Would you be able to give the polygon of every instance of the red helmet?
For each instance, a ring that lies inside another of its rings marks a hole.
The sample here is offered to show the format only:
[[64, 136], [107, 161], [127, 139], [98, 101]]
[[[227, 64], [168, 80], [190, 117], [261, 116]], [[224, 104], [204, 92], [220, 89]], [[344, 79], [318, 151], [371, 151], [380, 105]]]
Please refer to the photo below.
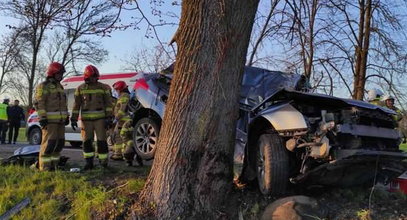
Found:
[[114, 83], [113, 86], [114, 89], [120, 91], [120, 92], [124, 90], [126, 87], [127, 89], [127, 84], [123, 81], [118, 81]]
[[93, 76], [99, 78], [100, 75], [98, 70], [95, 66], [91, 65], [89, 65], [85, 67], [84, 74], [84, 79], [86, 80]]
[[46, 74], [47, 74], [47, 77], [54, 77], [56, 74], [61, 73], [65, 73], [65, 69], [63, 65], [57, 62], [52, 62], [48, 67]]

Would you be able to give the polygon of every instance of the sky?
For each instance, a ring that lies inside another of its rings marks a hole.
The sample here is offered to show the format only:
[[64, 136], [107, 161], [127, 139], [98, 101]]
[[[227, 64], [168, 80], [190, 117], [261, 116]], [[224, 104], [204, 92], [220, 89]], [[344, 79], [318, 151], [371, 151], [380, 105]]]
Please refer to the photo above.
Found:
[[[109, 73], [122, 72], [126, 64], [122, 61], [129, 58], [132, 54], [136, 54], [138, 50], [150, 49], [159, 44], [156, 38], [146, 38], [147, 25], [145, 21], [136, 28], [130, 28], [123, 31], [116, 31], [112, 33], [110, 37], [99, 38], [103, 46], [109, 53], [108, 60], [105, 62], [97, 66], [101, 73]], [[165, 16], [160, 18], [152, 15], [152, 1], [144, 0], [138, 0], [139, 6], [152, 23], [158, 23], [159, 18], [169, 22], [173, 22], [178, 23], [178, 19]], [[169, 25], [156, 28], [161, 41], [165, 43], [169, 42], [172, 38], [176, 30], [177, 26], [167, 26]], [[173, 12], [176, 16], [180, 17], [180, 13], [181, 7], [172, 5], [173, 1], [163, 1], [162, 5], [156, 8], [164, 14], [168, 12]], [[136, 11], [130, 11], [124, 10], [121, 15], [121, 24], [128, 24], [135, 21], [134, 17], [140, 17], [139, 13]], [[14, 23], [17, 21], [0, 14], [0, 36], [5, 34], [8, 30], [5, 25]], [[348, 97], [348, 95], [344, 88], [335, 90], [335, 96]], [[271, 53], [278, 56], [279, 45], [268, 45], [272, 48]], [[267, 66], [264, 68], [269, 68], [275, 70], [284, 70], [277, 66]], [[270, 53], [270, 51], [266, 49], [261, 53]], [[260, 5], [259, 10], [264, 9], [263, 5]]]
[[[137, 50], [152, 48], [158, 44], [157, 39], [146, 38], [147, 25], [145, 21], [138, 26], [138, 29], [133, 28], [129, 28], [123, 31], [116, 31], [112, 33], [110, 37], [104, 37], [102, 38], [98, 37], [102, 43], [104, 48], [110, 52], [107, 61], [97, 66], [101, 73], [113, 73], [122, 71], [125, 64], [121, 61], [125, 59]], [[166, 26], [157, 28], [161, 42], [169, 42], [176, 30], [176, 26]], [[149, 0], [139, 1], [140, 7], [153, 23], [158, 23], [159, 17], [152, 15], [152, 7]], [[16, 20], [0, 14], [0, 37], [8, 31], [7, 25], [12, 24], [16, 24]], [[132, 17], [139, 17], [139, 14], [135, 11], [123, 11], [121, 15], [121, 23], [127, 24], [135, 21]], [[180, 6], [173, 6], [168, 1], [161, 6], [156, 9], [158, 9], [165, 13], [169, 11], [173, 12], [180, 17]], [[170, 17], [163, 16], [163, 19], [170, 20]]]

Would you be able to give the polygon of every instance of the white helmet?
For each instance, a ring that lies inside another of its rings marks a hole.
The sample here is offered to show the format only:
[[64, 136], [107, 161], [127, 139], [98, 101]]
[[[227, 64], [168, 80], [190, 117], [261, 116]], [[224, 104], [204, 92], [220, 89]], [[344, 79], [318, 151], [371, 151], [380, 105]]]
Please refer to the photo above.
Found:
[[7, 96], [5, 96], [3, 100], [4, 101], [10, 101], [10, 98]]
[[384, 101], [393, 99], [392, 100], [394, 100], [394, 99], [395, 98], [390, 95], [384, 95], [381, 100]]
[[377, 89], [372, 89], [368, 91], [368, 101], [371, 101], [377, 98], [380, 98], [383, 94], [383, 92], [381, 90]]

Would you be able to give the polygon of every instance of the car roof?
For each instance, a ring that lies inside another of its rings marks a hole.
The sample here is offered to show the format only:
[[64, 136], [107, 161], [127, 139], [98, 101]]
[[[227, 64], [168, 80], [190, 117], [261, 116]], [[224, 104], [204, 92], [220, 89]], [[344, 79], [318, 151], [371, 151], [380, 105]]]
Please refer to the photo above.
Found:
[[282, 89], [296, 89], [298, 84], [301, 79], [301, 75], [298, 74], [286, 73], [279, 71], [273, 71], [256, 67], [252, 67], [246, 66], [243, 76], [240, 93], [241, 98], [245, 101], [243, 103], [251, 105], [255, 104], [261, 101], [272, 94], [273, 94]]
[[[99, 81], [108, 85], [111, 86], [116, 82], [121, 80], [126, 82], [128, 86], [132, 86], [136, 80], [137, 72], [131, 72], [127, 73], [117, 73], [101, 74], [99, 78]], [[81, 76], [73, 76], [65, 78], [61, 83], [65, 90], [66, 89], [73, 89], [77, 88], [80, 84], [84, 83], [84, 79], [83, 75], [79, 75]]]

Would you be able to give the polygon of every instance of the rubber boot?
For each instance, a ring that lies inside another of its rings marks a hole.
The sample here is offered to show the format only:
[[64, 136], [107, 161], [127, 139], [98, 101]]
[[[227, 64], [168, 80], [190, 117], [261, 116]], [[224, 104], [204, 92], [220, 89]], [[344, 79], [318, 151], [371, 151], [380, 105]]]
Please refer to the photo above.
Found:
[[86, 163], [84, 167], [84, 170], [89, 170], [93, 169], [94, 165], [93, 167], [93, 162], [94, 158], [92, 157], [90, 158], [85, 158]]
[[132, 161], [126, 161], [126, 165], [129, 167], [133, 166], [133, 165]]
[[142, 167], [143, 166], [143, 162], [142, 158], [138, 155], [136, 153], [136, 160], [139, 166]]
[[107, 168], [108, 166], [108, 160], [106, 159], [102, 159], [104, 160], [99, 160], [100, 165], [104, 168]]

